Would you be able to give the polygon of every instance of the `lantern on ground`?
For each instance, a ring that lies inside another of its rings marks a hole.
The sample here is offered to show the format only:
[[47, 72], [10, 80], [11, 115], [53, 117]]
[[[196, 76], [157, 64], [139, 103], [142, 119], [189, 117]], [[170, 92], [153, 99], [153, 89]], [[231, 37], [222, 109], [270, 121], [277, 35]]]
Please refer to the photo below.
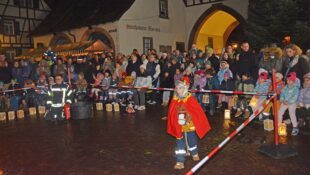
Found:
[[103, 110], [103, 104], [101, 103], [96, 103], [96, 107], [97, 111], [99, 111]]
[[113, 109], [111, 104], [106, 104], [106, 110], [107, 112], [111, 112]]
[[24, 118], [24, 110], [18, 110], [17, 113], [17, 118], [20, 119]]
[[228, 109], [227, 108], [224, 112], [224, 116], [225, 120], [229, 120], [231, 118], [230, 113], [231, 115], [231, 111]]
[[274, 129], [274, 124], [273, 120], [269, 119], [265, 119], [264, 122], [264, 130], [269, 131], [275, 130]]
[[6, 119], [6, 112], [0, 112], [0, 121], [5, 121]]
[[36, 116], [36, 108], [35, 107], [31, 107], [30, 109], [29, 107], [29, 115], [32, 116]]
[[279, 136], [287, 136], [287, 128], [285, 123], [280, 123], [278, 127], [278, 132]]

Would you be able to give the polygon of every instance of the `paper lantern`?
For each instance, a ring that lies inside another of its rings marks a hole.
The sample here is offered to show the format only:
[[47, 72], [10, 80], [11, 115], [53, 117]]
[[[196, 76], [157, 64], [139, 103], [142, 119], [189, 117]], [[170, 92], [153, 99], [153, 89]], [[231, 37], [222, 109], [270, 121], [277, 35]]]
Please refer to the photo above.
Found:
[[24, 118], [25, 114], [24, 116], [24, 110], [18, 110], [17, 113], [17, 118], [20, 119]]
[[107, 112], [111, 112], [113, 109], [111, 104], [106, 104], [106, 110]]
[[258, 105], [258, 101], [260, 99], [256, 96], [253, 96], [249, 104], [252, 108], [254, 108]]
[[14, 120], [15, 118], [15, 112], [13, 111], [9, 111], [8, 114], [8, 120]]
[[39, 109], [39, 113], [40, 115], [44, 115], [46, 111], [46, 110], [45, 106], [39, 106], [38, 109]]
[[230, 98], [229, 97], [228, 106], [231, 107], [235, 106], [237, 99], [238, 98], [234, 96]]
[[120, 107], [118, 103], [115, 103], [114, 106], [114, 110], [115, 112], [119, 112], [120, 111]]
[[6, 119], [6, 113], [4, 112], [0, 112], [0, 121], [5, 121]]
[[273, 120], [269, 119], [265, 119], [264, 122], [264, 130], [269, 131], [275, 130], [274, 129], [274, 124]]
[[209, 94], [204, 94], [202, 98], [202, 103], [207, 104], [209, 104]]
[[278, 127], [278, 135], [281, 136], [287, 136], [287, 128], [285, 123], [280, 123]]
[[96, 110], [101, 111], [99, 110], [103, 110], [103, 104], [101, 103], [96, 103]]
[[231, 118], [230, 113], [231, 115], [231, 111], [228, 109], [227, 108], [224, 112], [224, 118], [229, 120]]
[[36, 109], [35, 107], [31, 107], [30, 109], [29, 107], [29, 115], [32, 116], [36, 116], [36, 112], [37, 114]]

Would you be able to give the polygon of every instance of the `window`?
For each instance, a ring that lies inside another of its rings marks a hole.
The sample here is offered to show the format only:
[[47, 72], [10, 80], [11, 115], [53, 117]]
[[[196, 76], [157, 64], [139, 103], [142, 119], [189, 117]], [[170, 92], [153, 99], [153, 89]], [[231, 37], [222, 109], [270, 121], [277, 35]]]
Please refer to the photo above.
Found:
[[153, 49], [153, 38], [149, 37], [143, 37], [143, 52], [145, 53], [149, 53], [147, 52], [151, 49]]
[[164, 18], [168, 18], [168, 0], [159, 0], [159, 17]]
[[5, 20], [3, 24], [4, 26], [4, 34], [7, 35], [14, 35], [15, 31], [14, 26], [14, 21], [12, 20]]
[[171, 53], [172, 51], [172, 46], [166, 45], [168, 46], [162, 45], [160, 45], [159, 48], [160, 52], [165, 53]]
[[26, 7], [31, 8], [38, 8], [39, 0], [14, 0], [14, 5], [17, 6], [24, 8]]
[[29, 8], [33, 8], [33, 0], [26, 0], [27, 2], [27, 7]]
[[9, 60], [13, 60], [16, 56], [16, 50], [14, 49], [10, 49], [6, 50], [6, 56]]

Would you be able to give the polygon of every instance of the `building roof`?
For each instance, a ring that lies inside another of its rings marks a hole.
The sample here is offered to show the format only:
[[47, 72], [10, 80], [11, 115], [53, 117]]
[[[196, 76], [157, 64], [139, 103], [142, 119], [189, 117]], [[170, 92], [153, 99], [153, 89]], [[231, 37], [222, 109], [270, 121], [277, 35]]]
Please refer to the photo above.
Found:
[[72, 0], [47, 0], [47, 2], [52, 9], [50, 13], [40, 24], [32, 33], [32, 35], [37, 36], [53, 33], [59, 32], [71, 29], [83, 27], [93, 25], [99, 24], [103, 24], [109, 22], [113, 22], [119, 20], [124, 13], [131, 7], [135, 0]]

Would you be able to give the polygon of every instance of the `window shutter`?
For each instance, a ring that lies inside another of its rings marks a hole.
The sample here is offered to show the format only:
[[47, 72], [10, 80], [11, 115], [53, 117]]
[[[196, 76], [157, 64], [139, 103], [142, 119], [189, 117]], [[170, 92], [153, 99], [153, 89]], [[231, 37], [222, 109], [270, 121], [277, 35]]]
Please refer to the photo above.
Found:
[[16, 21], [14, 27], [15, 31], [15, 35], [20, 35], [20, 27], [19, 22]]

